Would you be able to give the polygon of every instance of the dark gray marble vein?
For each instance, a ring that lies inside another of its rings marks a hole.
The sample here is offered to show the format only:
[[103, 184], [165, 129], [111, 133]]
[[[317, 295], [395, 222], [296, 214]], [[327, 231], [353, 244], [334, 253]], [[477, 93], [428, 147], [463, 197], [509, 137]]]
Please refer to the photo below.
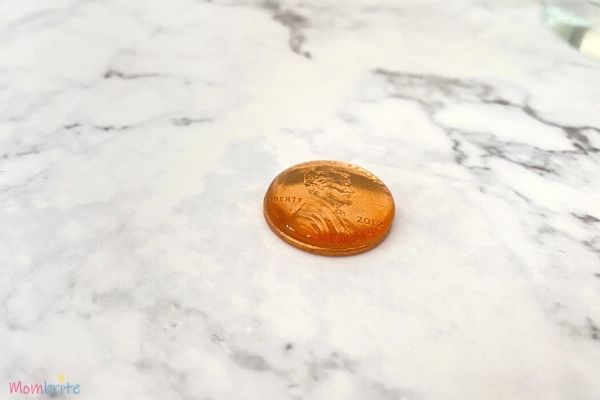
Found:
[[[374, 72], [385, 79], [391, 87], [390, 94], [395, 97], [418, 102], [428, 113], [432, 122], [443, 129], [452, 141], [456, 161], [463, 166], [468, 157], [461, 149], [461, 142], [467, 140], [484, 151], [487, 157], [498, 157], [521, 166], [535, 173], [543, 176], [548, 174], [561, 175], [561, 162], [564, 158], [599, 153], [600, 149], [593, 146], [585, 133], [590, 132], [600, 134], [600, 128], [588, 126], [573, 126], [557, 123], [543, 117], [525, 101], [519, 104], [501, 97], [491, 85], [480, 81], [392, 71], [379, 69]], [[446, 126], [435, 119], [433, 114], [448, 105], [458, 103], [491, 104], [518, 109], [531, 118], [545, 125], [561, 129], [574, 146], [575, 150], [550, 150], [542, 149], [530, 144], [509, 142], [481, 132], [467, 132]]]
[[276, 0], [265, 0], [263, 4], [264, 8], [268, 10], [272, 15], [273, 19], [288, 29], [289, 35], [288, 41], [290, 49], [295, 53], [309, 59], [313, 57], [310, 52], [304, 49], [304, 45], [306, 41], [306, 37], [303, 31], [309, 26], [309, 22], [307, 18], [298, 12], [291, 9], [286, 9]]

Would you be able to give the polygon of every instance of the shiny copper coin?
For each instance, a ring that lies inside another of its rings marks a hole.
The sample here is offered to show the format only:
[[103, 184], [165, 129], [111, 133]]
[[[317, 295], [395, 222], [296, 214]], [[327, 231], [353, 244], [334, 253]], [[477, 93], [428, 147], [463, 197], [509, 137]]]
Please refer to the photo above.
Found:
[[279, 174], [270, 185], [264, 197], [264, 214], [269, 227], [285, 241], [303, 250], [324, 255], [351, 255], [371, 249], [382, 241], [389, 231], [394, 217], [395, 207], [393, 197], [384, 183], [371, 173], [355, 165], [337, 161], [311, 161], [292, 166]]

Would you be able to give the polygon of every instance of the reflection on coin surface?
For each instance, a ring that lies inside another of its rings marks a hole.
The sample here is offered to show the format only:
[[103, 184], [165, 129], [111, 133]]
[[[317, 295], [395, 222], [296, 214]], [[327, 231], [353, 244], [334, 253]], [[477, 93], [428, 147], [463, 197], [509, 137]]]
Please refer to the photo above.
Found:
[[273, 181], [266, 192], [264, 200], [264, 215], [271, 229], [285, 241], [299, 248], [310, 252], [327, 255], [347, 255], [359, 253], [371, 249], [385, 238], [391, 226], [394, 217], [395, 207], [393, 197], [384, 183], [371, 173], [355, 165], [337, 161], [311, 161], [292, 166], [279, 174]]

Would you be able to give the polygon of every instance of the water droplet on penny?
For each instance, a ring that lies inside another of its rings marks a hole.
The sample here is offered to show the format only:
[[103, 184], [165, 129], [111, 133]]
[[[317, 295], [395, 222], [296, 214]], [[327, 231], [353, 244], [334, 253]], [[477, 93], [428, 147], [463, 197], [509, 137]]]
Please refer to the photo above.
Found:
[[264, 200], [264, 213], [267, 223], [274, 232], [285, 241], [303, 250], [324, 255], [350, 255], [366, 251], [376, 246], [387, 236], [393, 221], [395, 209], [393, 197], [383, 182], [374, 175], [360, 167], [348, 163], [336, 161], [311, 161], [292, 166], [279, 174], [273, 181], [266, 192]]

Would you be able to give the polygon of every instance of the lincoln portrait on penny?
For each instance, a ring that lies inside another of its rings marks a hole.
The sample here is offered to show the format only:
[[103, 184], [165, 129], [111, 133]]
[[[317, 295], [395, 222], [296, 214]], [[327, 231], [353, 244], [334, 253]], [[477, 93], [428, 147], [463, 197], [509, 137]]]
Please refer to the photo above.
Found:
[[316, 167], [305, 172], [303, 182], [309, 196], [305, 197], [306, 201], [302, 205], [292, 216], [294, 224], [300, 233], [305, 234], [326, 235], [332, 238], [341, 238], [349, 236], [356, 232], [356, 227], [345, 215], [344, 208], [352, 204], [352, 195], [355, 191], [350, 180], [350, 174], [334, 167]]

